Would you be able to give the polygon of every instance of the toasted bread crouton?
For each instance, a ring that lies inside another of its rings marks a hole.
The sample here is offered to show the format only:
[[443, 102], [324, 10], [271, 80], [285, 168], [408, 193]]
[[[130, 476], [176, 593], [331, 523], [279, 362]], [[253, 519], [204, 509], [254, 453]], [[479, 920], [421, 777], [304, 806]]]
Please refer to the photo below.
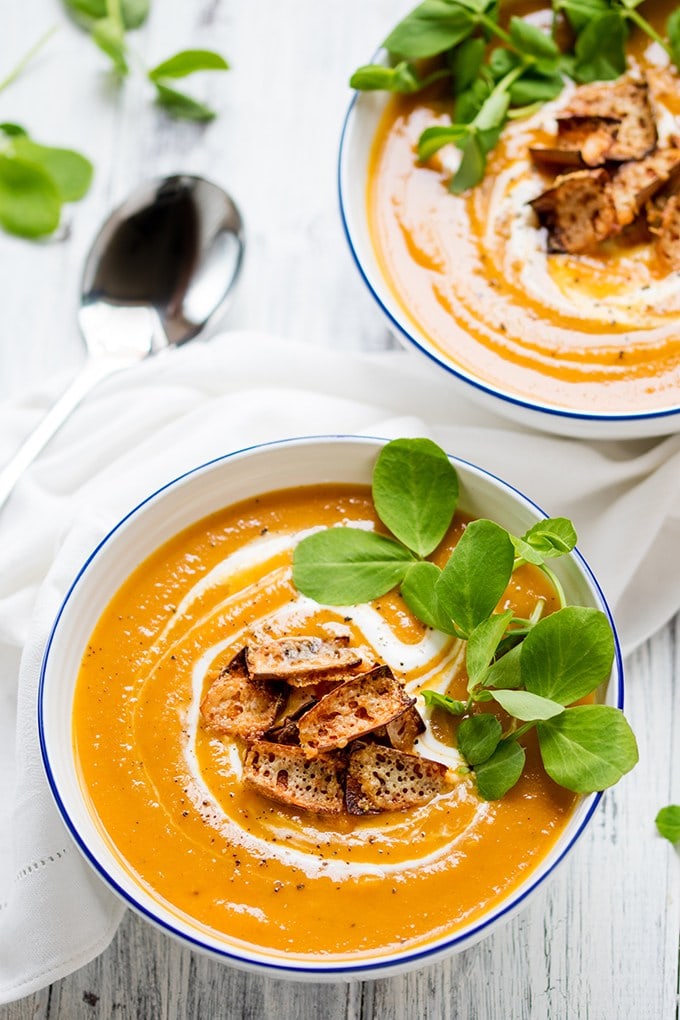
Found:
[[674, 270], [680, 270], [680, 195], [674, 194], [666, 202], [662, 214], [656, 243], [657, 251], [666, 264]]
[[618, 225], [615, 206], [610, 189], [610, 177], [605, 169], [579, 171], [558, 177], [551, 188], [544, 192], [530, 203], [539, 218], [540, 224], [548, 229], [548, 250], [552, 252], [582, 253], [588, 250], [617, 231]]
[[617, 218], [621, 226], [626, 226], [635, 220], [646, 202], [667, 185], [672, 180], [677, 181], [680, 177], [680, 149], [671, 148], [658, 151], [642, 160], [624, 164], [612, 178], [611, 191], [615, 206]]
[[340, 755], [320, 755], [310, 760], [299, 747], [258, 740], [247, 749], [244, 760], [243, 782], [249, 787], [270, 798], [290, 806], [322, 814], [340, 814], [344, 807], [343, 788], [342, 781], [345, 764]]
[[568, 105], [559, 118], [610, 118], [619, 122], [616, 134], [607, 153], [607, 160], [619, 162], [641, 159], [653, 151], [657, 143], [657, 131], [655, 119], [649, 96], [649, 88], [646, 81], [635, 81], [629, 77], [624, 76], [612, 82], [599, 82], [581, 86], [574, 91]]
[[558, 119], [558, 137], [555, 145], [550, 147], [533, 147], [529, 150], [532, 158], [538, 166], [551, 171], [565, 171], [597, 167], [605, 164], [610, 150], [617, 137], [620, 121], [611, 117], [589, 117], [566, 116]]
[[316, 682], [316, 676], [334, 671], [349, 670], [361, 664], [361, 656], [355, 650], [348, 647], [349, 637], [338, 637], [327, 639], [309, 636], [294, 636], [277, 639], [263, 640], [249, 645], [246, 650], [246, 661], [249, 674], [256, 679], [279, 679], [291, 682], [309, 677], [311, 682]]
[[413, 704], [404, 712], [385, 727], [386, 736], [391, 746], [397, 750], [410, 751], [413, 747], [416, 737], [425, 731], [425, 724], [420, 714]]
[[348, 813], [355, 815], [404, 810], [426, 803], [437, 794], [447, 792], [453, 785], [449, 777], [448, 769], [440, 763], [395, 749], [375, 744], [366, 744], [350, 753], [346, 782], [346, 802]]
[[218, 734], [228, 734], [246, 739], [258, 738], [271, 727], [285, 700], [285, 695], [278, 685], [251, 680], [246, 669], [245, 656], [242, 649], [211, 684], [200, 705], [200, 711], [205, 727]]
[[301, 746], [311, 755], [328, 750], [344, 748], [349, 742], [389, 723], [404, 713], [414, 702], [387, 666], [378, 666], [345, 682], [326, 695], [311, 709], [300, 718], [298, 727]]
[[263, 739], [274, 743], [299, 744], [298, 723], [299, 718], [317, 702], [318, 698], [315, 693], [303, 688], [289, 688], [289, 695], [284, 708], [277, 716], [272, 727], [263, 734]]

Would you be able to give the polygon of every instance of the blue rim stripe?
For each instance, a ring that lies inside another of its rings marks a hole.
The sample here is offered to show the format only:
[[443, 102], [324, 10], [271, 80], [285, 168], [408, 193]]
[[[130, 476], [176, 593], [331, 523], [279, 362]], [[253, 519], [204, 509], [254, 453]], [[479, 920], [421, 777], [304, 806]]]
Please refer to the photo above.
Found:
[[[474, 943], [490, 926], [521, 907], [528, 896], [547, 879], [566, 856], [584, 831], [602, 797], [602, 792], [588, 795], [592, 801], [579, 827], [558, 857], [521, 892], [485, 920], [462, 933], [450, 937], [443, 941], [389, 960], [315, 966], [313, 962], [298, 966], [273, 963], [243, 955], [213, 946], [158, 917], [117, 882], [89, 848], [70, 816], [51, 768], [45, 734], [44, 699], [46, 675], [51, 648], [66, 607], [81, 579], [101, 550], [131, 518], [166, 491], [188, 478], [218, 464], [248, 453], [280, 446], [301, 445], [322, 441], [331, 442], [385, 443], [386, 437], [339, 435], [302, 436], [253, 445], [214, 458], [181, 474], [152, 493], [126, 514], [97, 545], [81, 567], [63, 599], [48, 638], [40, 669], [38, 693], [38, 727], [41, 756], [50, 788], [62, 818], [74, 841], [85, 858], [110, 888], [118, 894], [126, 904], [159, 928], [193, 948], [252, 971], [270, 971], [274, 976], [355, 975], [371, 976], [389, 970], [416, 966], [449, 954], [457, 947]], [[599, 584], [581, 553], [576, 548], [573, 553], [600, 599], [614, 633], [617, 687], [616, 698], [618, 708], [622, 710], [624, 701], [624, 683], [622, 657], [613, 617]], [[454, 465], [462, 465], [483, 477], [490, 478], [519, 497], [521, 501], [546, 518], [545, 512], [532, 500], [519, 490], [496, 475], [462, 458], [448, 455]]]
[[337, 183], [341, 222], [351, 255], [360, 275], [378, 306], [393, 328], [401, 337], [436, 364], [461, 381], [487, 395], [514, 406], [537, 413], [568, 420], [609, 423], [637, 421], [642, 422], [669, 419], [680, 414], [680, 407], [635, 413], [593, 413], [568, 410], [554, 406], [538, 403], [500, 391], [458, 368], [453, 362], [445, 359], [445, 355], [429, 348], [407, 330], [388, 307], [378, 293], [361, 260], [347, 217], [344, 185], [347, 136], [351, 119], [359, 94], [355, 92], [348, 107], [342, 127], [338, 154]]

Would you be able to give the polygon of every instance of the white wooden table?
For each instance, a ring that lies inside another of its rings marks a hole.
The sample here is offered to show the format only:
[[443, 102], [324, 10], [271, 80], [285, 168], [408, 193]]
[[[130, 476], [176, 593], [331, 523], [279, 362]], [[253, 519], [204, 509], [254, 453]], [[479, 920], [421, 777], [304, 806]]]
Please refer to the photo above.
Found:
[[[188, 46], [219, 48], [233, 65], [233, 71], [197, 80], [196, 91], [220, 112], [209, 126], [172, 122], [153, 105], [149, 86], [137, 75], [119, 91], [108, 76], [105, 59], [64, 17], [59, 0], [34, 0], [21, 4], [3, 3], [0, 18], [0, 77], [51, 23], [61, 26], [47, 47], [17, 82], [0, 96], [0, 119], [21, 122], [42, 142], [74, 146], [91, 157], [97, 170], [90, 196], [70, 211], [68, 240], [34, 245], [0, 235], [0, 399], [15, 396], [62, 372], [65, 380], [84, 358], [76, 317], [80, 269], [85, 252], [104, 215], [141, 179], [177, 171], [203, 173], [229, 188], [243, 207], [249, 247], [243, 280], [226, 325], [260, 328], [315, 344], [333, 344], [347, 350], [387, 348], [393, 343], [362, 285], [343, 241], [336, 198], [336, 157], [341, 120], [350, 95], [346, 79], [409, 4], [395, 0], [153, 0], [151, 19], [131, 40], [148, 66]], [[45, 990], [0, 1011], [9, 1020], [32, 1017], [253, 1018], [348, 1020], [394, 1018], [660, 1020], [677, 1017], [680, 879], [677, 854], [653, 832], [657, 808], [680, 796], [680, 735], [679, 626], [676, 618], [627, 662], [628, 713], [642, 749], [640, 765], [606, 796], [593, 824], [545, 890], [508, 927], [453, 959], [402, 978], [351, 985], [299, 985], [247, 976], [187, 951], [129, 913], [110, 947], [98, 960]]]

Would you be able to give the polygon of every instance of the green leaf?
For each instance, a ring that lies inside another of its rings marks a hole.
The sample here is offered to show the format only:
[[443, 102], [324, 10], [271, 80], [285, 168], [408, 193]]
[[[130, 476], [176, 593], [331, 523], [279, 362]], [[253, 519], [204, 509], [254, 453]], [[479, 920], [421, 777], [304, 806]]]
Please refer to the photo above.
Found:
[[499, 81], [517, 67], [521, 62], [521, 57], [505, 47], [496, 47], [491, 52], [488, 62], [488, 66], [495, 81]]
[[577, 536], [572, 522], [566, 518], [555, 518], [540, 521], [527, 531], [522, 539], [540, 553], [542, 557], [547, 558], [556, 557], [567, 554], [573, 550], [577, 541]]
[[471, 86], [456, 97], [454, 111], [456, 124], [468, 124], [472, 123], [491, 93], [491, 87], [485, 79], [480, 77], [473, 82]]
[[484, 713], [472, 716], [462, 721], [458, 729], [457, 737], [458, 749], [469, 764], [475, 766], [484, 762], [494, 753], [501, 739], [502, 733], [502, 727], [495, 715]]
[[560, 716], [536, 724], [541, 755], [546, 772], [559, 784], [578, 793], [589, 793], [602, 790], [613, 785], [637, 763], [638, 755], [635, 737], [622, 713], [614, 707], [602, 705], [584, 705], [566, 709]]
[[515, 107], [528, 106], [537, 102], [546, 102], [558, 97], [564, 88], [564, 81], [561, 74], [557, 72], [549, 76], [529, 72], [518, 79], [511, 86], [509, 92], [510, 102]]
[[589, 21], [611, 10], [608, 0], [553, 0], [553, 7], [556, 12], [564, 12], [572, 27], [579, 33], [587, 25]]
[[516, 48], [523, 54], [539, 58], [552, 58], [556, 60], [560, 53], [559, 49], [551, 36], [521, 17], [512, 17], [509, 26], [509, 34]]
[[550, 719], [564, 712], [565, 707], [549, 699], [532, 694], [526, 691], [516, 690], [499, 690], [492, 692], [494, 700], [511, 716], [525, 722]]
[[435, 691], [426, 689], [420, 692], [427, 706], [440, 708], [455, 716], [461, 716], [466, 712], [468, 707], [466, 703]]
[[154, 81], [157, 102], [166, 109], [168, 113], [177, 118], [200, 122], [204, 122], [214, 119], [215, 113], [211, 108], [187, 95], [171, 88], [158, 81]]
[[0, 123], [0, 131], [8, 137], [26, 137], [28, 134], [26, 130], [20, 125], [10, 122]]
[[373, 472], [372, 489], [376, 510], [381, 520], [398, 539], [420, 556], [426, 556], [436, 548], [444, 537], [450, 525], [458, 499], [458, 481], [455, 469], [444, 452], [431, 440], [424, 438], [394, 440], [381, 449]]
[[656, 816], [655, 823], [659, 834], [674, 844], [680, 842], [680, 805], [669, 805], [659, 810]]
[[52, 234], [59, 224], [62, 205], [57, 188], [51, 177], [39, 166], [12, 156], [0, 155], [0, 224], [7, 232], [28, 238], [34, 238]]
[[446, 144], [456, 144], [468, 134], [468, 127], [463, 124], [454, 124], [450, 126], [443, 125], [426, 128], [421, 134], [418, 141], [418, 158], [425, 162]]
[[666, 29], [668, 40], [673, 62], [678, 70], [680, 67], [680, 8], [676, 8], [671, 14], [667, 20]]
[[487, 672], [501, 640], [513, 615], [512, 610], [497, 614], [493, 614], [478, 624], [469, 636], [466, 651], [466, 666], [470, 684], [470, 689], [486, 682]]
[[614, 80], [626, 72], [626, 55], [625, 50], [627, 35], [626, 23], [618, 13], [611, 12], [600, 15], [589, 21], [579, 35], [575, 47], [575, 57], [574, 72], [577, 82], [586, 83], [598, 80]]
[[[108, 13], [107, 0], [64, 0], [66, 8], [78, 23], [90, 29], [93, 22], [107, 17]], [[121, 0], [121, 13], [124, 29], [134, 29], [140, 27], [147, 19], [150, 7], [150, 0]]]
[[522, 681], [520, 665], [521, 645], [517, 644], [504, 654], [490, 667], [485, 680], [486, 686], [498, 689], [515, 689], [520, 686]]
[[511, 574], [514, 558], [513, 547], [507, 532], [492, 521], [480, 519], [469, 523], [445, 566], [435, 588], [443, 611], [452, 618], [464, 634], [470, 635], [475, 628], [493, 612], [505, 590]]
[[435, 585], [441, 573], [440, 568], [430, 561], [414, 563], [408, 567], [406, 575], [401, 585], [400, 592], [408, 607], [415, 616], [429, 627], [450, 634], [455, 634], [455, 629], [451, 620], [442, 611], [435, 593]]
[[457, 45], [473, 33], [476, 22], [475, 16], [465, 6], [446, 0], [424, 0], [395, 27], [385, 40], [383, 45], [390, 53], [409, 59], [415, 59], [437, 55]]
[[453, 75], [453, 88], [454, 94], [458, 95], [470, 87], [478, 75], [484, 59], [486, 44], [481, 37], [467, 38], [451, 52], [450, 64]]
[[568, 606], [540, 620], [526, 637], [521, 647], [521, 669], [524, 686], [530, 692], [566, 705], [588, 695], [607, 679], [611, 671], [614, 655], [614, 637], [606, 615], [592, 608]]
[[154, 82], [168, 78], [177, 79], [201, 71], [225, 71], [229, 69], [229, 64], [221, 55], [213, 51], [201, 49], [191, 49], [181, 51], [159, 64], [148, 72], [149, 79]]
[[50, 147], [39, 144], [26, 136], [18, 136], [13, 139], [12, 147], [16, 156], [23, 160], [40, 166], [52, 179], [63, 202], [78, 201], [89, 191], [93, 173], [93, 165], [79, 153], [69, 149]]
[[492, 756], [483, 763], [476, 767], [475, 771], [478, 788], [482, 797], [487, 800], [500, 799], [516, 784], [522, 774], [526, 757], [524, 749], [513, 739], [501, 742]]
[[413, 560], [413, 556], [405, 547], [385, 536], [351, 527], [334, 527], [309, 535], [296, 546], [293, 557], [293, 582], [300, 592], [323, 604], [336, 605], [353, 605], [368, 602], [381, 596], [401, 582]]
[[126, 48], [124, 32], [121, 26], [114, 19], [106, 17], [96, 21], [92, 29], [92, 37], [97, 46], [110, 58], [114, 66], [115, 71], [122, 77], [126, 76], [129, 70], [126, 57]]
[[473, 187], [483, 179], [486, 167], [486, 150], [481, 141], [478, 133], [473, 130], [469, 135], [463, 147], [463, 155], [460, 165], [449, 186], [452, 193], [461, 194]]

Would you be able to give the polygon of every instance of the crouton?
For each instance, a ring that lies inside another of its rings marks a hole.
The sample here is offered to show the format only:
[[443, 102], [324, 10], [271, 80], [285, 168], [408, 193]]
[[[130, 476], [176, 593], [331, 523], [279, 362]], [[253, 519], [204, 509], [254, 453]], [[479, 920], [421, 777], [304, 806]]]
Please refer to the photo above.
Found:
[[301, 746], [310, 755], [329, 750], [343, 748], [351, 741], [391, 722], [403, 714], [414, 702], [387, 666], [378, 666], [345, 682], [325, 696], [299, 720], [298, 728]]
[[437, 794], [448, 792], [453, 785], [448, 770], [444, 765], [419, 756], [376, 744], [367, 744], [356, 749], [350, 754], [347, 772], [345, 793], [347, 809], [350, 814], [357, 815], [403, 810], [427, 803]]
[[392, 747], [402, 751], [411, 750], [417, 736], [424, 732], [425, 724], [418, 710], [413, 705], [385, 727], [386, 737]]
[[530, 203], [538, 217], [540, 224], [548, 229], [548, 250], [552, 252], [582, 253], [589, 250], [618, 230], [616, 211], [610, 188], [610, 177], [605, 169], [579, 171], [558, 177], [551, 188], [544, 192]]
[[567, 116], [558, 119], [558, 136], [555, 145], [550, 147], [533, 147], [529, 150], [532, 158], [539, 167], [552, 171], [564, 171], [591, 168], [605, 165], [610, 150], [617, 137], [620, 121], [610, 117], [587, 117]]
[[660, 150], [642, 160], [623, 164], [612, 178], [611, 191], [619, 224], [623, 227], [633, 222], [637, 217], [645, 203], [671, 181], [677, 182], [680, 178], [680, 149], [672, 148]]
[[349, 637], [339, 637], [328, 639], [309, 636], [294, 636], [277, 639], [263, 640], [249, 645], [246, 650], [246, 664], [252, 678], [259, 679], [281, 679], [291, 683], [305, 678], [315, 683], [318, 675], [340, 670], [349, 670], [361, 664], [361, 656], [355, 650], [348, 647]]
[[638, 81], [624, 76], [612, 82], [599, 82], [581, 86], [574, 91], [567, 107], [558, 118], [558, 131], [560, 119], [585, 118], [610, 118], [619, 122], [615, 136], [607, 153], [607, 160], [619, 162], [642, 159], [655, 149], [658, 137], [655, 119], [649, 96], [649, 88], [646, 80]]
[[285, 695], [280, 686], [265, 682], [251, 681], [246, 668], [244, 650], [241, 650], [211, 684], [200, 705], [200, 712], [206, 729], [219, 734], [237, 736], [247, 739], [257, 738], [270, 728], [285, 701]]
[[665, 263], [673, 270], [680, 270], [680, 195], [674, 194], [666, 202], [662, 214], [656, 242], [657, 251]]
[[342, 780], [345, 766], [342, 756], [324, 754], [310, 760], [299, 747], [260, 741], [256, 741], [249, 746], [245, 754], [243, 777], [245, 785], [270, 798], [287, 805], [321, 814], [337, 815], [343, 812], [344, 800]]

